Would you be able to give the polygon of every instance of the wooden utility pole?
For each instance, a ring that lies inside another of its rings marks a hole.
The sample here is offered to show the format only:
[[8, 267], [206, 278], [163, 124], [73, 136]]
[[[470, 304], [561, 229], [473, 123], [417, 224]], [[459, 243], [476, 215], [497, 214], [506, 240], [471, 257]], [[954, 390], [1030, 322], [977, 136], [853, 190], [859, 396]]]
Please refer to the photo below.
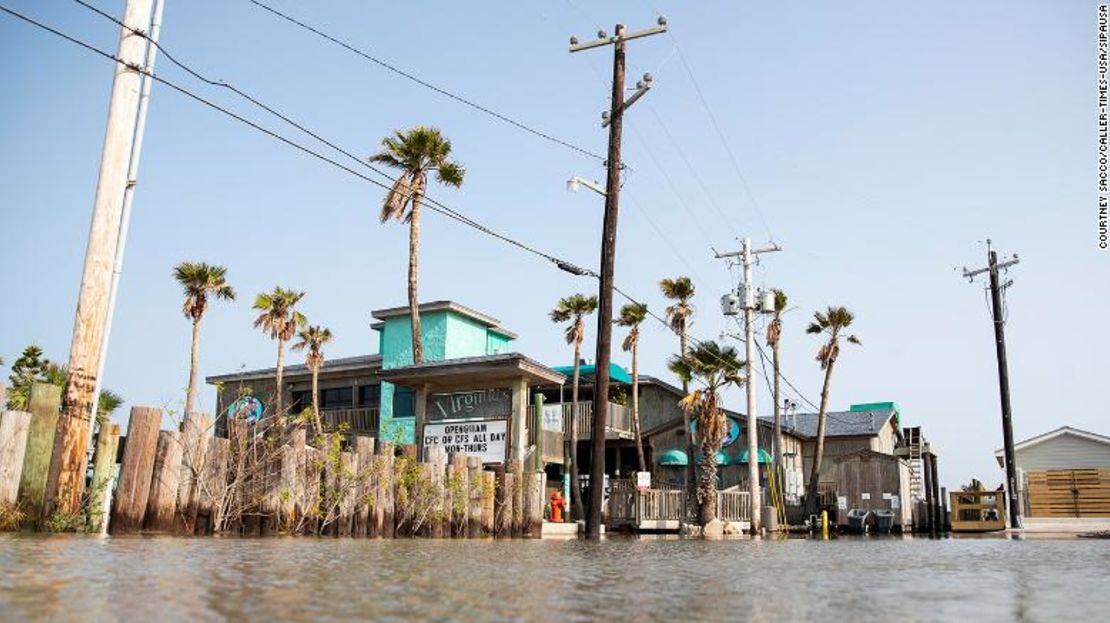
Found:
[[68, 374], [49, 473], [42, 518], [46, 519], [56, 510], [69, 513], [77, 511], [84, 488], [85, 472], [93, 408], [92, 402], [102, 355], [102, 345], [108, 311], [114, 259], [118, 245], [128, 171], [134, 140], [141, 86], [141, 71], [147, 40], [144, 35], [151, 23], [152, 0], [127, 0], [117, 55], [122, 62], [115, 65], [101, 164], [97, 185], [68, 363]]
[[1003, 292], [1011, 283], [1000, 284], [999, 274], [1020, 261], [1015, 253], [1011, 260], [999, 263], [996, 252], [991, 247], [991, 242], [988, 238], [988, 267], [975, 270], [963, 269], [963, 276], [974, 282], [975, 276], [985, 272], [989, 273], [989, 282], [995, 338], [1002, 417], [1004, 448], [1010, 527], [1014, 529], [1022, 528], [1021, 513], [1017, 495], [1018, 485], [1016, 474], [1007, 360], [1004, 329], [1005, 317], [1002, 300]]
[[716, 258], [740, 257], [744, 273], [743, 301], [745, 324], [747, 421], [749, 492], [751, 507], [750, 527], [752, 535], [760, 532], [762, 505], [758, 461], [758, 426], [755, 371], [753, 364], [755, 357], [754, 314], [758, 311], [763, 311], [761, 306], [757, 308], [757, 302], [754, 295], [752, 267], [758, 255], [782, 250], [776, 243], [760, 249], [752, 249], [750, 238], [745, 238], [740, 252], [724, 253], [715, 253]]
[[600, 31], [597, 40], [580, 44], [572, 37], [570, 51], [574, 52], [610, 44], [614, 46], [614, 54], [611, 105], [608, 117], [609, 133], [605, 195], [605, 208], [602, 237], [598, 305], [598, 322], [592, 428], [591, 435], [592, 447], [589, 484], [590, 491], [586, 522], [586, 538], [599, 539], [604, 496], [605, 446], [608, 415], [608, 398], [610, 378], [611, 344], [613, 317], [613, 287], [621, 169], [621, 141], [623, 112], [650, 88], [650, 74], [638, 86], [638, 92], [626, 104], [624, 96], [625, 70], [625, 41], [666, 32], [666, 20], [660, 17], [658, 27], [627, 34], [623, 25], [617, 23], [613, 38]]

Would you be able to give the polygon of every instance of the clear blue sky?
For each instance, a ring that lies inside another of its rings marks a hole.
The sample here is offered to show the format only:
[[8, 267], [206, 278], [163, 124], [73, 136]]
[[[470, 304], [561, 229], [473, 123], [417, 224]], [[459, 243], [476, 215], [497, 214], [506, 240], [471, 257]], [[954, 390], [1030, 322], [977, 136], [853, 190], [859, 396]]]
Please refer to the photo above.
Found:
[[[652, 70], [657, 87], [627, 116], [624, 159], [631, 168], [623, 196], [616, 281], [661, 312], [658, 279], [690, 273], [699, 290], [695, 335], [708, 339], [735, 328], [719, 314], [717, 298], [729, 288], [730, 274], [709, 248], [734, 248], [737, 233], [785, 245], [757, 269], [758, 284], [784, 288], [797, 308], [787, 316], [784, 373], [814, 401], [821, 389], [815, 338], [802, 333], [813, 310], [832, 303], [854, 309], [863, 348], [846, 347], [833, 382], [832, 405], [894, 399], [908, 424], [921, 424], [941, 454], [942, 483], [952, 487], [973, 477], [1000, 483], [992, 452], [1001, 445], [993, 340], [983, 289], [960, 279], [953, 267], [984, 264], [983, 238], [1021, 256], [1009, 297], [1009, 342], [1016, 435], [1019, 439], [1067, 424], [1107, 434], [1108, 255], [1095, 246], [1095, 3], [802, 3], [662, 2], [381, 3], [271, 0], [276, 5], [441, 86], [593, 151], [603, 152], [607, 135], [597, 124], [608, 97], [609, 51], [568, 54], [568, 35], [587, 39], [599, 28], [650, 26], [659, 10], [668, 15], [673, 33], [630, 44], [630, 79]], [[376, 222], [382, 192], [156, 85], [105, 383], [134, 403], [182, 408], [190, 335], [170, 268], [182, 259], [224, 263], [241, 301], [214, 305], [202, 325], [202, 375], [271, 365], [275, 346], [251, 326], [250, 297], [277, 284], [307, 291], [303, 311], [338, 334], [331, 357], [375, 351], [369, 310], [404, 304], [406, 229]], [[462, 190], [433, 189], [434, 196], [494, 228], [589, 267], [597, 264], [602, 201], [590, 193], [568, 194], [563, 183], [572, 174], [604, 179], [599, 163], [514, 129], [359, 59], [240, 0], [168, 0], [162, 39], [168, 50], [213, 77], [229, 80], [360, 154], [373, 153], [383, 135], [418, 123], [440, 126], [468, 171]], [[55, 360], [66, 358], [101, 146], [112, 67], [107, 61], [0, 15], [0, 112], [3, 302], [0, 306], [0, 355], [10, 364], [28, 342], [38, 342]], [[439, 216], [428, 213], [422, 230], [422, 299], [453, 299], [489, 312], [521, 335], [516, 348], [554, 366], [571, 357], [546, 313], [559, 297], [595, 285]], [[115, 48], [116, 28], [74, 3], [6, 1], [107, 49]], [[642, 368], [660, 376], [677, 340], [660, 326], [645, 329]], [[751, 194], [737, 175], [674, 48], [677, 41], [736, 157]], [[197, 84], [161, 58], [159, 71], [278, 129], [280, 125], [227, 94]], [[119, 15], [123, 1], [93, 0], [96, 5]], [[760, 408], [768, 414], [771, 403], [761, 380]]]

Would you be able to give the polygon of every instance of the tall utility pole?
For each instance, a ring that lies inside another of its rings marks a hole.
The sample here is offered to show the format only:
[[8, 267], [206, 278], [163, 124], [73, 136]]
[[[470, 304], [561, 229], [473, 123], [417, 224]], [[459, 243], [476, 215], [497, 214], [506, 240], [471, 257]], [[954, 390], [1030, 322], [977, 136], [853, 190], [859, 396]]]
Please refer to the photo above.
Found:
[[86, 458], [93, 408], [92, 399], [96, 388], [102, 355], [103, 339], [108, 312], [114, 260], [118, 245], [129, 165], [134, 143], [141, 84], [141, 72], [147, 40], [145, 34], [151, 23], [153, 0], [127, 0], [123, 18], [117, 55], [122, 62], [115, 65], [101, 164], [97, 185], [68, 363], [68, 373], [46, 488], [42, 520], [47, 519], [55, 510], [68, 513], [77, 512], [84, 487]]
[[746, 385], [747, 403], [747, 422], [749, 489], [751, 504], [751, 517], [750, 526], [753, 534], [760, 532], [762, 505], [758, 461], [758, 428], [755, 373], [753, 365], [755, 358], [754, 315], [757, 309], [753, 285], [752, 267], [756, 257], [761, 254], [781, 251], [781, 247], [775, 244], [758, 249], [752, 249], [750, 238], [744, 238], [741, 251], [714, 255], [718, 258], [740, 257], [744, 272], [744, 294], [743, 299], [745, 323], [745, 335], [747, 379]]
[[608, 117], [609, 137], [605, 194], [605, 210], [602, 236], [594, 396], [593, 400], [592, 447], [590, 471], [590, 492], [586, 522], [586, 537], [599, 540], [604, 493], [605, 447], [608, 413], [608, 393], [610, 379], [611, 341], [613, 314], [613, 280], [618, 219], [621, 163], [621, 139], [623, 114], [630, 104], [650, 88], [650, 76], [640, 84], [638, 93], [626, 103], [624, 97], [625, 67], [625, 41], [666, 32], [666, 20], [660, 16], [657, 27], [627, 34], [623, 25], [617, 23], [614, 36], [610, 37], [599, 31], [597, 40], [579, 44], [576, 38], [571, 38], [570, 53], [607, 45], [614, 45], [614, 54], [611, 105]]
[[1012, 259], [999, 263], [996, 252], [991, 247], [991, 242], [988, 238], [988, 267], [974, 270], [963, 269], [963, 276], [972, 282], [976, 276], [985, 272], [989, 274], [989, 287], [991, 294], [991, 305], [994, 328], [1002, 418], [1009, 515], [1011, 528], [1022, 528], [1021, 513], [1017, 498], [1018, 485], [1016, 474], [1007, 360], [1004, 329], [1005, 319], [1002, 300], [1004, 290], [1012, 284], [1011, 280], [1000, 285], [999, 272], [1007, 272], [1010, 267], [1019, 263], [1017, 254], [1013, 255]]

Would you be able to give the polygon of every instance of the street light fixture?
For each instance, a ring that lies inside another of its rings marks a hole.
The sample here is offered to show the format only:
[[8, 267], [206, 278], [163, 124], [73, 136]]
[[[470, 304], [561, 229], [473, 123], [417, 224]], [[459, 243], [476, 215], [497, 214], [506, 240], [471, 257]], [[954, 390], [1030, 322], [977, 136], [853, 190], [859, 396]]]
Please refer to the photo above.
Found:
[[604, 188], [599, 182], [586, 179], [576, 176], [572, 176], [566, 183], [567, 192], [576, 192], [583, 186], [602, 196], [608, 196]]

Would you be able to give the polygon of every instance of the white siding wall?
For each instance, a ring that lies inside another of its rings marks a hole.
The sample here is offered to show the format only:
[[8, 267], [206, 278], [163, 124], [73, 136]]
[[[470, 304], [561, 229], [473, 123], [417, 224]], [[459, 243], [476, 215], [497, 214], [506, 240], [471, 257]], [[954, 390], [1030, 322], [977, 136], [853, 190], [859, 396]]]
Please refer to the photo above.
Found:
[[1103, 443], [1083, 438], [1069, 433], [1065, 433], [1054, 438], [1017, 451], [1015, 457], [1016, 466], [1026, 472], [1040, 470], [1095, 468], [1110, 469], [1110, 444]]

